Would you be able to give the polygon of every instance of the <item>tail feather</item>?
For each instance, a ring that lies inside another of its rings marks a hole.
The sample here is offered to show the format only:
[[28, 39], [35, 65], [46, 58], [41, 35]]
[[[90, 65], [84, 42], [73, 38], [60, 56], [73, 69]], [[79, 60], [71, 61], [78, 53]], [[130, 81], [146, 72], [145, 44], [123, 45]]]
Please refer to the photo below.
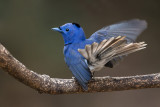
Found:
[[144, 49], [147, 44], [144, 43], [146, 42], [132, 43], [127, 43], [127, 41], [126, 41], [124, 36], [119, 36], [117, 37], [113, 37], [107, 40], [108, 39], [105, 39], [101, 42], [98, 44], [99, 43], [94, 43], [90, 45], [86, 45], [85, 49], [78, 49], [78, 51], [79, 51], [81, 55], [85, 57], [89, 63], [88, 64], [90, 68], [91, 71], [96, 71], [100, 69], [108, 62], [114, 59], [115, 58], [127, 55], [134, 52]]

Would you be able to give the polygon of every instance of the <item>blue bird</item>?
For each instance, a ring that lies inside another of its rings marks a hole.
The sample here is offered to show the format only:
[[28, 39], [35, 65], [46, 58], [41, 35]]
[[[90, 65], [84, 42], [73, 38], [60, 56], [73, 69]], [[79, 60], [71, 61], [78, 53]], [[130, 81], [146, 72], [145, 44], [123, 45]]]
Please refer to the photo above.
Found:
[[145, 29], [146, 29], [147, 25], [146, 21], [137, 19], [132, 19], [134, 20], [125, 21], [105, 27], [99, 30], [94, 33], [87, 39], [86, 40], [85, 34], [82, 28], [79, 24], [75, 23], [67, 23], [57, 28], [52, 28], [52, 30], [60, 32], [62, 34], [64, 41], [64, 49], [63, 53], [65, 58], [64, 59], [67, 65], [75, 78], [82, 87], [84, 90], [88, 90], [88, 86], [87, 83], [91, 80], [93, 75], [95, 71], [98, 71], [104, 67], [109, 67], [111, 68], [124, 57], [129, 54], [139, 50], [144, 49], [146, 45], [144, 42], [134, 43], [138, 35]]

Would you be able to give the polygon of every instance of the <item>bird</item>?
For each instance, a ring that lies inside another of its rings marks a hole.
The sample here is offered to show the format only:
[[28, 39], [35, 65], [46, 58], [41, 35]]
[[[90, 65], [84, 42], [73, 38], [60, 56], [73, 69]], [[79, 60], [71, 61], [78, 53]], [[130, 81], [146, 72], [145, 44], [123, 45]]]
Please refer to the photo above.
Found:
[[70, 70], [72, 72], [73, 76], [85, 92], [86, 91], [88, 90], [88, 83], [92, 78], [94, 76], [94, 72], [98, 71], [105, 67], [113, 68], [113, 67], [125, 57], [129, 54], [143, 49], [147, 47], [145, 42], [140, 42], [136, 43], [135, 41], [139, 34], [140, 35], [147, 27], [147, 23], [145, 20], [135, 19], [130, 19], [132, 20], [123, 21], [104, 27], [94, 33], [87, 39], [85, 35], [85, 33], [82, 27], [77, 23], [67, 23], [61, 26], [54, 28], [51, 29], [58, 32], [63, 36], [64, 42], [64, 47], [63, 51], [64, 57], [65, 62]]

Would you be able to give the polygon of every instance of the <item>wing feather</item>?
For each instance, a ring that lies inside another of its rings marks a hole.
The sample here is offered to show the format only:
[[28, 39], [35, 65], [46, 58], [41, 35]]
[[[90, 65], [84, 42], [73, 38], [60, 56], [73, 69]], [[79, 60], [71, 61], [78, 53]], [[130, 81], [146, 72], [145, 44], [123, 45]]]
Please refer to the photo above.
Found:
[[103, 28], [99, 30], [92, 34], [90, 38], [89, 39], [94, 41], [95, 42], [101, 42], [101, 40], [106, 39], [108, 39], [112, 37], [116, 37], [120, 35], [122, 36], [126, 36], [127, 43], [128, 42], [134, 42], [140, 33], [146, 29], [147, 27], [147, 22], [145, 20], [133, 19], [131, 19], [133, 20], [125, 21], [111, 25]]
[[89, 68], [88, 67], [88, 66], [85, 62], [85, 61], [81, 59], [77, 64], [71, 65], [69, 67], [72, 73], [78, 82], [82, 87], [84, 90], [87, 90], [88, 88], [87, 84], [90, 79], [91, 81], [92, 75]]
[[[84, 53], [90, 53], [88, 54], [89, 58], [87, 59], [88, 65], [89, 67], [91, 72], [93, 73], [93, 72], [98, 70], [105, 66], [107, 62], [111, 63], [108, 66], [114, 67], [111, 64], [114, 63], [119, 60], [124, 56], [137, 51], [140, 50], [144, 49], [147, 44], [144, 43], [146, 42], [132, 43], [127, 43], [125, 39], [126, 38], [122, 36], [115, 37], [113, 37], [108, 40], [104, 39], [102, 42], [97, 45], [98, 46], [96, 51], [93, 50], [95, 49], [90, 47], [95, 47], [91, 45], [95, 45], [94, 43], [90, 45], [87, 45], [85, 51], [83, 48], [82, 50], [87, 52]], [[81, 52], [81, 49], [79, 49], [79, 52]], [[81, 54], [82, 56], [84, 55], [82, 54]], [[94, 53], [91, 53], [92, 52]]]
[[[122, 36], [126, 36], [126, 39], [125, 37], [127, 43], [135, 42], [135, 41], [139, 34], [140, 35], [147, 27], [147, 22], [145, 20], [133, 19], [128, 21], [123, 21], [119, 23], [114, 24], [109, 26], [107, 26], [99, 30], [92, 34], [90, 38], [87, 40], [90, 40], [94, 42], [100, 43], [101, 41], [105, 39], [109, 39], [113, 37], [118, 37], [119, 35]], [[114, 60], [114, 61], [112, 61], [111, 60], [110, 65], [112, 64], [113, 65], [113, 63], [112, 62], [114, 62], [114, 65], [115, 64], [121, 60], [118, 60], [123, 58], [117, 58], [115, 59]], [[106, 46], [107, 44], [108, 46], [109, 41], [108, 44], [106, 41], [106, 45], [103, 45], [105, 46], [101, 48], [107, 47]]]

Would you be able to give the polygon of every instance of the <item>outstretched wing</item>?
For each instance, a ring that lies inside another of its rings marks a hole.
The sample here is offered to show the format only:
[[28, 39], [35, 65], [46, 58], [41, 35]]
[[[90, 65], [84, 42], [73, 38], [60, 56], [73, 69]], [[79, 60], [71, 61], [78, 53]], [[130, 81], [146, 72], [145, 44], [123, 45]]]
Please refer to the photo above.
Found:
[[100, 42], [104, 39], [108, 39], [112, 37], [122, 36], [126, 36], [126, 39], [128, 43], [133, 42], [135, 41], [137, 37], [143, 30], [147, 28], [147, 24], [146, 21], [137, 19], [132, 19], [134, 20], [125, 21], [115, 24], [105, 27], [99, 30], [92, 34], [90, 38], [88, 39], [93, 41], [96, 42]]
[[78, 50], [82, 56], [83, 56], [87, 59], [88, 65], [92, 73], [95, 71], [97, 71], [104, 67], [105, 64], [113, 59], [118, 57], [121, 56], [129, 54], [137, 51], [140, 50], [144, 49], [146, 45], [144, 42], [134, 43], [126, 43], [125, 37], [118, 36], [117, 38], [113, 37], [107, 40], [108, 39], [104, 39], [102, 42], [98, 43], [95, 43], [94, 41], [94, 43], [90, 45], [86, 45], [85, 49], [78, 49]]
[[[100, 43], [102, 40], [112, 38], [110, 37], [124, 36], [126, 37], [127, 43], [135, 42], [136, 39], [141, 32], [147, 28], [147, 22], [143, 20], [136, 19], [132, 19], [134, 20], [125, 21], [115, 24], [105, 27], [99, 30], [92, 34], [90, 38], [88, 39], [95, 42]], [[120, 56], [118, 57], [113, 59], [107, 63], [106, 64], [105, 66], [107, 67], [111, 67], [111, 68], [118, 62], [122, 59], [123, 59], [124, 56]]]

